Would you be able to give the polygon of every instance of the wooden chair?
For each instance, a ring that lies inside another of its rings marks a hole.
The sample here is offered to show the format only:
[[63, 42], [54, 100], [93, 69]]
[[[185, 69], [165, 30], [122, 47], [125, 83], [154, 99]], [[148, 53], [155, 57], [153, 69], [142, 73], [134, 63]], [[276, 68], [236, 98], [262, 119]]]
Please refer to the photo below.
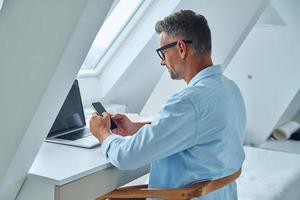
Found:
[[111, 200], [128, 199], [133, 200], [149, 198], [159, 198], [169, 200], [188, 200], [192, 198], [202, 196], [208, 193], [218, 189], [230, 183], [235, 180], [239, 177], [241, 173], [241, 169], [236, 172], [228, 176], [214, 180], [210, 180], [197, 183], [182, 188], [170, 189], [162, 189], [148, 188], [148, 185], [141, 185], [125, 187], [120, 188], [98, 198], [97, 200]]

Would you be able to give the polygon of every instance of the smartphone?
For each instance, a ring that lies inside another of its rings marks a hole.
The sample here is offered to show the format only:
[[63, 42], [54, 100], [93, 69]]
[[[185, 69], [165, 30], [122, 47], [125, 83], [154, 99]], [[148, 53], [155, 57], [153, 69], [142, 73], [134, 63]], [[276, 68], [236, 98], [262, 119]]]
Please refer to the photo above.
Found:
[[[95, 102], [91, 104], [93, 105], [92, 106], [97, 113], [97, 114], [102, 115], [103, 112], [106, 112], [105, 108], [103, 106], [100, 102]], [[113, 120], [111, 119], [110, 118], [111, 125], [110, 129], [112, 130], [113, 129], [117, 128], [117, 127]]]

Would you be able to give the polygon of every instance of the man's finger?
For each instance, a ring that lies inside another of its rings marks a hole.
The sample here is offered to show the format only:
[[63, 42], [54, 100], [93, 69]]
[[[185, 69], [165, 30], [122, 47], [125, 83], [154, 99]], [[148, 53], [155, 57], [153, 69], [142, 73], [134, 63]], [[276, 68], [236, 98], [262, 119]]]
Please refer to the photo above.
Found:
[[92, 115], [92, 117], [98, 116], [98, 115], [95, 111]]
[[113, 132], [111, 133], [117, 134], [119, 132], [117, 131], [119, 130], [115, 129], [110, 130]]
[[121, 119], [122, 117], [122, 115], [120, 114], [114, 114], [110, 116], [113, 118], [111, 119]]
[[105, 118], [109, 118], [110, 117], [109, 113], [105, 112], [101, 115]]

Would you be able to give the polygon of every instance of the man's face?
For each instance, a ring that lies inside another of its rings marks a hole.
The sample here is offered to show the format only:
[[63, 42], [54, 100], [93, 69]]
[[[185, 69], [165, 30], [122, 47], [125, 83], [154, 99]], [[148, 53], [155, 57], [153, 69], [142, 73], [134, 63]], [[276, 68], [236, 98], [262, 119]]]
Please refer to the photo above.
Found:
[[[179, 56], [177, 45], [173, 46], [173, 47], [162, 50], [165, 57], [165, 59], [161, 61], [161, 65], [162, 65], [166, 66], [170, 74], [171, 78], [171, 79], [175, 79], [178, 80], [183, 78], [182, 74], [183, 74], [181, 65], [180, 64], [180, 54]], [[162, 47], [173, 42], [177, 42], [177, 38], [171, 37], [166, 34], [163, 31], [160, 35], [160, 46]]]

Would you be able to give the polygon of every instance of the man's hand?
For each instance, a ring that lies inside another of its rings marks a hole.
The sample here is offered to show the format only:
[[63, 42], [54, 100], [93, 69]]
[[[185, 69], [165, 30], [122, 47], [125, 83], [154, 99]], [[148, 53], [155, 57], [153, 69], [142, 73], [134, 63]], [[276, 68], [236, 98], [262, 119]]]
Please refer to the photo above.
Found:
[[110, 120], [110, 115], [106, 112], [105, 112], [101, 115], [103, 116], [97, 115], [95, 112], [92, 116], [89, 122], [90, 129], [91, 133], [100, 141], [101, 144], [110, 134], [110, 125], [111, 127]]
[[144, 124], [145, 123], [135, 123], [130, 120], [126, 115], [120, 114], [116, 114], [111, 116], [114, 122], [116, 123], [117, 127], [117, 128], [112, 130], [113, 133], [118, 134], [122, 136], [127, 136], [132, 135], [138, 131]]

